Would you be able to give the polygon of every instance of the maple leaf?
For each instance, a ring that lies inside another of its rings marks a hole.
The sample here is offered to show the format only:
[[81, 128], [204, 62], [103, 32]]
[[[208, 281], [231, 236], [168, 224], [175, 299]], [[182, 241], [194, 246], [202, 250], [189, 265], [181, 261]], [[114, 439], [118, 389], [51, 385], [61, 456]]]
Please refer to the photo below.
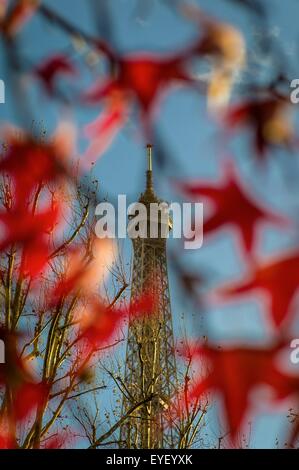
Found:
[[149, 56], [143, 55], [139, 56], [127, 57], [121, 60], [119, 64], [120, 71], [117, 83], [121, 88], [134, 96], [137, 100], [144, 112], [150, 112], [155, 102], [163, 91], [171, 85], [185, 82], [190, 83], [191, 81], [190, 77], [186, 70], [185, 59], [181, 53], [171, 58], [160, 59], [154, 56]]
[[48, 94], [51, 95], [53, 94], [55, 81], [58, 76], [67, 75], [72, 76], [76, 75], [77, 71], [74, 66], [67, 57], [61, 54], [57, 54], [49, 57], [40, 64], [34, 68], [33, 72], [43, 83]]
[[288, 223], [287, 219], [268, 210], [264, 209], [254, 201], [250, 195], [245, 191], [240, 184], [239, 179], [232, 163], [227, 162], [222, 180], [217, 184], [213, 185], [209, 185], [204, 182], [197, 181], [190, 183], [182, 183], [178, 185], [184, 194], [193, 198], [201, 197], [206, 198], [212, 202], [214, 207], [212, 214], [204, 224], [203, 231], [205, 236], [223, 227], [232, 226], [238, 230], [245, 249], [247, 253], [252, 252], [255, 240], [257, 225], [261, 223], [269, 223], [284, 226]]
[[68, 295], [73, 292], [77, 292], [81, 291], [83, 295], [88, 296], [97, 293], [98, 287], [98, 283], [105, 279], [109, 273], [109, 269], [115, 260], [116, 250], [114, 243], [111, 239], [95, 239], [91, 241], [89, 253], [86, 253], [86, 247], [80, 245], [74, 248], [70, 248], [65, 252], [66, 269], [64, 274], [57, 283], [50, 295], [51, 303], [57, 303], [63, 297]]
[[196, 382], [191, 389], [189, 397], [190, 401], [195, 399], [199, 399], [209, 391], [220, 392], [223, 398], [225, 414], [232, 437], [234, 443], [238, 432], [241, 428], [250, 406], [250, 393], [259, 385], [267, 385], [272, 387], [275, 393], [275, 399], [281, 399], [288, 395], [290, 391], [288, 384], [289, 378], [283, 373], [279, 371], [275, 364], [275, 358], [280, 349], [280, 346], [274, 347], [270, 349], [257, 349], [242, 347], [228, 348], [224, 349], [206, 345], [193, 348], [192, 354], [207, 360], [210, 366], [205, 377]]
[[5, 430], [1, 430], [1, 427], [0, 429], [0, 449], [14, 449], [16, 446], [16, 444], [12, 436], [9, 432]]
[[107, 348], [108, 344], [115, 338], [124, 322], [126, 320], [132, 321], [145, 319], [147, 316], [154, 315], [156, 311], [156, 299], [154, 294], [145, 293], [139, 297], [133, 300], [127, 305], [126, 303], [119, 307], [115, 306], [107, 306], [102, 301], [92, 299], [87, 307], [84, 311], [79, 320], [80, 326], [80, 332], [75, 345], [80, 346], [80, 361], [76, 373], [80, 380], [84, 380], [88, 377], [89, 361], [93, 354]]
[[[214, 56], [214, 66], [208, 93], [210, 103], [214, 105], [220, 104], [227, 100], [236, 74], [243, 66], [245, 61], [244, 42], [241, 34], [233, 27], [210, 19], [197, 10], [195, 15], [203, 30], [203, 36], [180, 52], [163, 57], [153, 54], [137, 53], [120, 56], [112, 54], [110, 50], [105, 54], [110, 60], [113, 70], [113, 78], [98, 83], [82, 97], [85, 102], [96, 104], [105, 100], [108, 104], [105, 110], [104, 118], [99, 120], [98, 125], [93, 128], [96, 132], [98, 142], [90, 146], [89, 151], [94, 156], [104, 151], [125, 121], [124, 117], [136, 102], [141, 112], [141, 120], [145, 136], [150, 137], [153, 115], [159, 101], [165, 93], [174, 85], [186, 85], [200, 90], [200, 82], [194, 78], [189, 69], [189, 64], [191, 60], [204, 56]], [[118, 104], [112, 99], [115, 94], [119, 96]], [[105, 135], [107, 128], [108, 122], [110, 131]], [[104, 141], [101, 147], [101, 134]], [[95, 139], [94, 134], [90, 138]], [[103, 52], [102, 47], [98, 48]]]
[[49, 388], [46, 384], [42, 382], [38, 383], [28, 381], [23, 383], [15, 390], [13, 398], [13, 417], [16, 422], [19, 422], [27, 418], [30, 413], [39, 406], [41, 406], [47, 398], [49, 390]]
[[171, 58], [159, 58], [154, 55], [138, 54], [125, 56], [116, 60], [115, 65], [117, 72], [117, 77], [95, 85], [82, 97], [86, 103], [93, 104], [101, 103], [105, 99], [105, 110], [103, 115], [98, 118], [96, 122], [86, 127], [86, 133], [89, 138], [95, 141], [88, 150], [88, 156], [100, 156], [107, 147], [128, 118], [129, 111], [136, 102], [140, 107], [143, 127], [146, 134], [150, 133], [151, 120], [154, 108], [163, 92], [169, 89], [171, 85], [193, 82], [186, 69], [186, 56], [183, 52]]
[[85, 314], [81, 321], [83, 330], [81, 338], [87, 341], [92, 347], [96, 349], [104, 344], [112, 338], [117, 331], [122, 321], [129, 318], [131, 322], [139, 318], [145, 318], [146, 316], [154, 314], [155, 308], [155, 298], [154, 294], [145, 293], [138, 298], [132, 299], [130, 303], [119, 307], [114, 306], [110, 307], [104, 304], [100, 301], [94, 301], [88, 309], [88, 315]]
[[103, 347], [117, 332], [120, 324], [124, 319], [126, 313], [122, 310], [118, 310], [110, 309], [99, 301], [94, 301], [90, 308], [88, 310], [88, 314], [89, 318], [84, 317], [82, 322], [83, 328], [81, 339], [84, 339], [93, 350]]
[[[12, 394], [12, 402], [11, 411], [8, 417], [7, 427], [1, 421], [0, 426], [0, 447], [4, 445], [7, 441], [12, 445], [13, 443], [8, 432], [5, 432], [4, 428], [9, 431], [9, 421], [16, 424], [21, 422], [36, 408], [46, 399], [50, 388], [43, 382], [36, 383], [33, 377], [31, 371], [28, 367], [28, 364], [19, 356], [17, 344], [20, 334], [12, 333], [4, 328], [0, 328], [0, 338], [5, 342], [5, 362], [0, 365], [0, 386], [9, 387]], [[2, 430], [1, 424], [4, 426]]]
[[10, 420], [6, 417], [6, 418], [2, 417], [0, 421], [0, 449], [12, 449], [17, 448], [17, 444], [13, 435], [11, 428], [11, 424]]
[[0, 243], [0, 251], [4, 250], [8, 247], [15, 244], [19, 245], [22, 249], [22, 259], [20, 269], [20, 274], [27, 275], [34, 277], [40, 272], [48, 261], [49, 251], [49, 236], [58, 222], [59, 221], [60, 211], [57, 205], [53, 204], [50, 208], [38, 213], [34, 213], [27, 207], [16, 207], [9, 211], [0, 213], [0, 221], [4, 224], [5, 230], [5, 237]]
[[67, 166], [67, 159], [69, 159], [74, 145], [74, 132], [71, 126], [66, 123], [60, 123], [52, 137], [49, 141], [44, 142], [36, 139], [32, 136], [22, 132], [18, 129], [7, 127], [3, 132], [3, 137], [6, 143], [7, 149], [0, 161], [0, 174], [11, 177], [14, 187], [14, 201], [17, 206], [25, 203], [39, 186], [48, 183], [59, 182], [61, 183], [69, 177], [70, 172]]
[[248, 278], [229, 286], [218, 289], [218, 295], [222, 298], [234, 298], [241, 294], [243, 295], [252, 291], [259, 290], [264, 291], [270, 300], [270, 304], [269, 308], [271, 313], [274, 324], [279, 327], [288, 315], [292, 301], [293, 301], [299, 285], [298, 271], [299, 267], [299, 252], [293, 252], [273, 259], [266, 263], [258, 265], [249, 273]]
[[171, 57], [160, 57], [153, 54], [132, 54], [118, 58], [115, 65], [117, 77], [104, 82], [100, 82], [94, 86], [87, 92], [83, 98], [90, 103], [95, 103], [112, 95], [117, 92], [131, 100], [136, 99], [141, 108], [145, 114], [149, 113], [162, 92], [171, 85], [182, 83], [191, 83], [192, 81], [189, 74], [186, 69], [186, 54], [188, 58], [188, 53], [181, 52]]
[[249, 100], [231, 107], [223, 117], [223, 122], [229, 131], [242, 127], [246, 127], [253, 131], [253, 144], [259, 160], [264, 160], [267, 150], [271, 147], [282, 146], [288, 148], [294, 147], [295, 141], [295, 136], [294, 125], [291, 114], [291, 106], [288, 97], [284, 97], [273, 92], [270, 96], [262, 97], [257, 99]]
[[[4, 226], [5, 232], [0, 244], [0, 251], [6, 250], [8, 246], [15, 244], [22, 249], [22, 258], [19, 272], [23, 275], [34, 277], [41, 272], [48, 261], [50, 237], [61, 219], [62, 207], [61, 201], [57, 202], [71, 174], [67, 166], [67, 162], [73, 147], [74, 135], [72, 126], [67, 123], [61, 123], [49, 141], [40, 141], [28, 134], [22, 132], [18, 133], [16, 129], [9, 127], [5, 128], [3, 132], [7, 144], [7, 148], [0, 162], [0, 175], [8, 179], [8, 187], [12, 194], [10, 203], [5, 205], [6, 211], [0, 211], [0, 221]], [[32, 207], [34, 199], [49, 182], [56, 189], [55, 194], [49, 197], [43, 191], [43, 206], [49, 200], [48, 207], [40, 211]]]
[[84, 130], [86, 136], [91, 142], [85, 153], [83, 160], [83, 164], [86, 165], [86, 159], [88, 163], [91, 158], [98, 157], [102, 155], [110, 145], [117, 134], [126, 122], [128, 118], [128, 103], [124, 94], [119, 90], [114, 90], [107, 99], [105, 109], [96, 119], [96, 120], [86, 126]]
[[66, 448], [66, 446], [70, 447], [70, 443], [74, 444], [74, 436], [70, 435], [69, 431], [68, 434], [66, 432], [62, 433], [59, 433], [59, 432], [48, 438], [43, 442], [41, 447], [44, 449], [59, 449]]
[[195, 81], [188, 69], [188, 62], [197, 56], [212, 55], [215, 59], [215, 70], [219, 80], [220, 74], [223, 79], [230, 74], [236, 73], [245, 63], [244, 41], [239, 31], [230, 25], [216, 21], [204, 14], [196, 7], [187, 6], [183, 8], [187, 16], [198, 22], [203, 30], [202, 36], [183, 51], [164, 57], [160, 57], [154, 54], [137, 53], [120, 56], [112, 54], [110, 50], [106, 53], [112, 62], [116, 77], [104, 83], [100, 83], [86, 95], [86, 99], [96, 102], [107, 96], [116, 89], [125, 93], [131, 98], [135, 98], [145, 115], [151, 112], [154, 105], [163, 91], [173, 85], [181, 83], [194, 85]]

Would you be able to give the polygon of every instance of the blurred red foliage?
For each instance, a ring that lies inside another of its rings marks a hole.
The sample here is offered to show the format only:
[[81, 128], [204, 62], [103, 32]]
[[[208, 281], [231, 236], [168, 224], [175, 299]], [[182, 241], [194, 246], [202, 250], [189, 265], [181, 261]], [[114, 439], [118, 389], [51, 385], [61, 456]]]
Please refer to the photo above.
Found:
[[192, 199], [204, 198], [212, 203], [212, 214], [204, 224], [203, 231], [204, 237], [217, 230], [227, 226], [233, 226], [239, 233], [245, 249], [248, 253], [252, 252], [255, 242], [257, 226], [260, 224], [270, 223], [280, 226], [286, 226], [289, 222], [283, 217], [275, 214], [266, 209], [262, 208], [259, 202], [255, 202], [251, 195], [243, 189], [240, 182], [240, 178], [231, 162], [227, 162], [224, 168], [223, 176], [220, 182], [214, 185], [210, 185], [205, 182], [198, 181], [182, 183], [178, 184], [179, 189], [187, 196], [194, 198]]
[[[221, 393], [223, 400], [225, 413], [233, 441], [236, 441], [237, 435], [244, 423], [244, 420], [250, 409], [250, 405], [257, 402], [254, 400], [250, 401], [250, 396], [254, 388], [260, 385], [267, 385], [273, 388], [274, 393], [273, 400], [281, 400], [294, 393], [298, 393], [299, 377], [289, 376], [278, 369], [277, 359], [278, 353], [282, 350], [281, 345], [271, 348], [257, 349], [245, 347], [238, 347], [224, 348], [205, 345], [191, 348], [191, 354], [207, 362], [207, 372], [205, 376], [193, 384], [189, 394], [189, 400], [199, 399], [208, 392], [212, 391]], [[190, 354], [189, 350], [185, 354]]]
[[55, 82], [58, 77], [65, 76], [74, 76], [77, 74], [77, 70], [68, 57], [58, 54], [53, 56], [49, 57], [35, 68], [33, 72], [43, 83], [46, 90], [49, 95], [53, 95], [54, 90]]
[[270, 304], [269, 308], [271, 313], [274, 324], [279, 328], [290, 312], [291, 305], [299, 286], [298, 284], [299, 252], [294, 252], [271, 259], [269, 262], [255, 266], [249, 274], [247, 279], [219, 289], [218, 294], [223, 298], [234, 298], [241, 294], [246, 294], [256, 290], [264, 291], [270, 300]]
[[6, 387], [10, 392], [10, 402], [8, 405], [8, 414], [1, 416], [0, 429], [0, 448], [12, 448], [16, 447], [13, 430], [15, 426], [24, 420], [46, 400], [49, 392], [49, 387], [44, 381], [38, 382], [34, 379], [32, 372], [25, 361], [21, 358], [18, 349], [18, 335], [10, 332], [6, 329], [2, 328], [0, 332], [0, 338], [5, 342], [5, 362], [0, 365], [0, 387]]
[[265, 98], [248, 100], [240, 104], [231, 106], [224, 116], [224, 122], [227, 127], [228, 131], [236, 130], [242, 127], [248, 128], [252, 134], [253, 138], [253, 146], [259, 160], [264, 161], [268, 150], [276, 146], [285, 147], [291, 149], [297, 147], [291, 112], [291, 104], [288, 96], [282, 96], [273, 92], [271, 95]]

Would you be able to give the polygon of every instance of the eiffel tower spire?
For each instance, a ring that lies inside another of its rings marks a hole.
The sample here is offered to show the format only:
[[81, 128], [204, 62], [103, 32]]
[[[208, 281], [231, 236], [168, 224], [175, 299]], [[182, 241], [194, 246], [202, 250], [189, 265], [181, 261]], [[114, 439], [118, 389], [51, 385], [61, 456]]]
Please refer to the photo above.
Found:
[[152, 146], [153, 145], [149, 144], [147, 146], [147, 163], [148, 163], [146, 175], [146, 192], [147, 190], [150, 195], [150, 193], [154, 193], [153, 186], [152, 167]]
[[[158, 227], [158, 238], [150, 238], [149, 230], [146, 238], [132, 238], [134, 252], [132, 267], [132, 276], [131, 297], [132, 301], [151, 290], [155, 298], [155, 312], [149, 312], [140, 319], [129, 320], [125, 370], [125, 383], [127, 390], [122, 407], [122, 414], [126, 415], [130, 409], [136, 409], [121, 427], [120, 434], [121, 447], [128, 448], [175, 448], [176, 440], [171, 429], [168, 425], [166, 416], [170, 401], [176, 390], [176, 367], [174, 355], [174, 344], [167, 267], [166, 246], [166, 238], [161, 237], [161, 227]], [[146, 187], [139, 199], [147, 208], [147, 221], [148, 225], [152, 222], [149, 207], [152, 202], [161, 202], [155, 194], [153, 184], [152, 159], [152, 146], [147, 144], [147, 160]], [[162, 218], [155, 221], [161, 226]], [[171, 221], [167, 220], [169, 227], [171, 227]]]

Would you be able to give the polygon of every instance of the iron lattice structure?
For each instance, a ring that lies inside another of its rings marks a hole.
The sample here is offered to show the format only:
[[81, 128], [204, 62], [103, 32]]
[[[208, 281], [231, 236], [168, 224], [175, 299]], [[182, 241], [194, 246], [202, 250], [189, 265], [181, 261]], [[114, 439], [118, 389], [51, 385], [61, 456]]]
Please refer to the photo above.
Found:
[[[158, 218], [158, 237], [133, 238], [134, 255], [132, 269], [132, 280], [131, 301], [150, 291], [155, 299], [155, 312], [147, 312], [139, 318], [129, 320], [126, 359], [125, 380], [126, 394], [123, 400], [122, 415], [127, 414], [132, 408], [137, 407], [121, 427], [120, 435], [121, 447], [128, 448], [176, 448], [175, 436], [169, 424], [169, 406], [176, 390], [177, 384], [176, 366], [174, 354], [174, 343], [167, 267], [166, 246], [166, 238], [161, 236], [163, 228], [161, 218]], [[148, 165], [146, 190], [138, 200], [147, 207], [147, 218], [148, 236], [151, 219], [149, 205], [154, 202], [160, 203], [154, 192], [152, 181], [151, 146], [147, 145]], [[167, 224], [171, 227], [171, 220], [167, 217]], [[127, 230], [130, 236], [130, 222]]]

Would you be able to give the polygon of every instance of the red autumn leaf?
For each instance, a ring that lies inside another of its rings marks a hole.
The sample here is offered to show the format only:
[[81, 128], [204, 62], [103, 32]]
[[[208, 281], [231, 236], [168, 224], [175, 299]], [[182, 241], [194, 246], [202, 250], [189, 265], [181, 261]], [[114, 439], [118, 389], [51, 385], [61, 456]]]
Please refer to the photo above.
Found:
[[283, 146], [291, 149], [295, 143], [295, 138], [289, 100], [289, 97], [283, 97], [273, 93], [270, 97], [263, 98], [252, 100], [248, 100], [240, 104], [232, 106], [228, 111], [224, 117], [224, 123], [227, 127], [229, 131], [242, 127], [246, 127], [252, 130], [254, 147], [260, 159], [264, 159], [267, 151], [269, 147], [278, 146]]
[[72, 76], [76, 75], [77, 71], [74, 66], [66, 56], [59, 54], [52, 56], [48, 58], [39, 65], [35, 67], [33, 72], [43, 83], [49, 95], [53, 95], [55, 81], [58, 76]]
[[89, 163], [91, 158], [98, 157], [102, 155], [111, 143], [116, 135], [125, 123], [128, 116], [127, 112], [128, 106], [127, 101], [120, 91], [114, 91], [107, 101], [106, 109], [97, 117], [95, 121], [89, 124], [85, 128], [85, 136], [92, 141], [86, 152], [85, 157], [82, 164], [86, 164], [86, 158]]
[[272, 315], [273, 321], [278, 328], [289, 313], [290, 307], [299, 286], [299, 280], [298, 276], [299, 268], [299, 253], [295, 252], [274, 259], [269, 262], [259, 265], [249, 274], [248, 279], [226, 287], [219, 289], [219, 296], [226, 298], [235, 298], [237, 295], [249, 293], [256, 290], [264, 291], [269, 298], [270, 302], [270, 311]]
[[192, 389], [189, 396], [190, 400], [199, 399], [209, 391], [220, 392], [223, 398], [225, 413], [229, 427], [233, 440], [235, 440], [240, 429], [249, 410], [250, 400], [250, 395], [254, 388], [263, 384], [273, 387], [277, 400], [287, 396], [288, 386], [288, 378], [275, 367], [275, 358], [280, 348], [266, 349], [234, 348], [225, 349], [209, 346], [202, 346], [195, 349], [192, 353], [207, 360], [211, 366], [205, 378], [198, 381]]
[[13, 449], [17, 447], [17, 445], [14, 439], [10, 430], [10, 426], [8, 422], [6, 420], [2, 419], [1, 418], [0, 427], [0, 449]]
[[[277, 400], [283, 400], [288, 397], [292, 397], [292, 399], [295, 399], [296, 405], [296, 409], [298, 409], [299, 401], [299, 376], [296, 374], [284, 374], [284, 380], [277, 383], [275, 388]], [[299, 417], [298, 413], [293, 413], [293, 417], [294, 419], [292, 428], [288, 439], [288, 443], [290, 447], [294, 447], [299, 437]], [[290, 419], [290, 409], [288, 409], [289, 417]], [[286, 342], [287, 345], [290, 342]]]
[[84, 327], [81, 338], [87, 341], [87, 342], [92, 349], [96, 349], [101, 347], [111, 339], [118, 330], [120, 323], [124, 320], [124, 316], [123, 311], [114, 311], [113, 309], [109, 310], [105, 305], [98, 301], [95, 301], [92, 306], [89, 312], [90, 314], [89, 324]]
[[205, 236], [215, 231], [224, 227], [231, 226], [238, 230], [244, 246], [247, 252], [251, 252], [254, 247], [257, 225], [263, 223], [270, 223], [280, 225], [287, 225], [287, 220], [281, 216], [274, 214], [258, 205], [248, 193], [241, 187], [238, 176], [232, 164], [228, 164], [225, 169], [224, 179], [215, 185], [209, 185], [204, 182], [184, 183], [179, 185], [184, 194], [193, 198], [197, 198], [201, 197], [206, 198], [212, 202], [214, 207], [212, 214], [204, 224], [203, 231]]
[[245, 60], [244, 41], [240, 32], [230, 25], [216, 21], [206, 15], [196, 7], [183, 7], [187, 15], [199, 24], [202, 33], [199, 38], [183, 50], [165, 57], [160, 57], [154, 54], [138, 53], [131, 54], [120, 57], [99, 45], [99, 49], [106, 54], [112, 63], [116, 77], [103, 84], [99, 84], [88, 97], [94, 102], [101, 100], [109, 95], [113, 90], [117, 89], [129, 95], [129, 98], [135, 98], [145, 114], [151, 111], [160, 94], [171, 86], [179, 83], [194, 84], [194, 79], [188, 69], [188, 60], [203, 56], [214, 57], [217, 71], [227, 75], [234, 73], [243, 67]]
[[49, 236], [58, 222], [60, 212], [58, 206], [55, 204], [42, 212], [33, 214], [31, 210], [27, 207], [17, 207], [8, 212], [4, 212], [0, 213], [0, 221], [4, 224], [5, 230], [5, 236], [0, 245], [0, 251], [4, 250], [11, 245], [16, 244], [22, 248], [22, 260], [20, 268], [21, 273], [25, 275], [35, 276], [40, 272], [47, 262], [49, 254]]
[[191, 79], [186, 70], [185, 57], [180, 54], [172, 58], [162, 59], [145, 55], [132, 57], [126, 57], [120, 61], [119, 65], [120, 71], [117, 83], [120, 88], [129, 93], [136, 98], [142, 109], [146, 113], [151, 111], [155, 101], [158, 99], [161, 92], [172, 85], [180, 83], [190, 83]]
[[[14, 423], [18, 423], [27, 417], [36, 407], [40, 405], [47, 396], [48, 390], [48, 386], [42, 382], [36, 383], [33, 378], [30, 370], [20, 356], [18, 352], [17, 344], [20, 336], [12, 333], [7, 330], [2, 328], [0, 331], [0, 338], [4, 341], [5, 347], [5, 362], [0, 365], [0, 386], [4, 387], [8, 386], [12, 393], [12, 411], [8, 419]], [[0, 427], [0, 439], [9, 439], [9, 435]], [[6, 427], [9, 429], [9, 422]]]
[[43, 383], [36, 383], [27, 381], [21, 384], [21, 386], [17, 388], [14, 394], [13, 401], [13, 409], [14, 419], [18, 422], [23, 420], [28, 417], [31, 412], [39, 406], [42, 405], [48, 394], [48, 387]]
[[68, 435], [70, 434], [62, 433], [58, 433], [54, 435], [49, 438], [42, 444], [42, 448], [45, 449], [61, 449], [66, 447], [66, 446], [70, 447], [70, 441], [74, 440], [73, 436]]
[[117, 90], [122, 93], [130, 99], [136, 99], [142, 110], [146, 113], [150, 112], [152, 108], [162, 91], [168, 88], [172, 85], [184, 82], [190, 83], [192, 81], [186, 70], [185, 60], [186, 56], [181, 53], [171, 58], [158, 58], [153, 55], [137, 54], [130, 56], [126, 56], [118, 60], [117, 67], [118, 68], [117, 77], [103, 84], [101, 83], [87, 94], [86, 99], [90, 102], [96, 102], [108, 97]]
[[126, 305], [122, 307], [108, 307], [99, 301], [94, 301], [89, 311], [88, 322], [84, 326], [85, 318], [83, 322], [83, 329], [81, 338], [87, 341], [92, 348], [96, 349], [103, 346], [108, 341], [117, 333], [122, 322], [126, 319], [133, 320], [137, 318], [141, 318], [154, 313], [154, 296], [149, 294], [144, 294], [144, 295], [130, 302], [129, 306]]
[[191, 83], [192, 81], [186, 70], [185, 62], [186, 58], [185, 54], [179, 54], [172, 58], [160, 58], [143, 54], [139, 55], [137, 54], [133, 56], [126, 56], [117, 60], [117, 78], [98, 84], [85, 94], [84, 101], [88, 103], [98, 103], [104, 100], [106, 108], [103, 116], [100, 115], [96, 122], [86, 128], [87, 135], [94, 141], [88, 150], [88, 156], [99, 156], [109, 145], [116, 134], [126, 121], [129, 109], [135, 102], [140, 106], [142, 113], [142, 118], [145, 131], [147, 132], [153, 108], [157, 101], [161, 96], [162, 92], [168, 90], [171, 85], [182, 83]]
[[[104, 52], [110, 60], [114, 74], [113, 78], [98, 84], [85, 94], [84, 101], [88, 103], [98, 103], [108, 99], [108, 105], [105, 112], [108, 122], [114, 121], [113, 134], [109, 133], [109, 137], [113, 137], [125, 121], [118, 116], [123, 114], [120, 101], [117, 109], [111, 105], [112, 98], [115, 93], [122, 96], [122, 101], [126, 102], [126, 112], [135, 102], [140, 107], [142, 122], [146, 135], [151, 129], [151, 120], [154, 108], [164, 92], [168, 92], [173, 85], [183, 84], [199, 88], [199, 81], [195, 80], [188, 68], [190, 60], [203, 56], [213, 56], [215, 60], [214, 72], [209, 89], [209, 95], [211, 102], [219, 103], [228, 97], [236, 72], [244, 66], [245, 57], [243, 39], [240, 33], [232, 27], [209, 19], [197, 10], [196, 14], [200, 25], [204, 30], [204, 34], [183, 51], [164, 57], [158, 56], [154, 54], [138, 53], [126, 55], [121, 57], [114, 54], [109, 50]], [[102, 134], [105, 149], [110, 141], [104, 134], [102, 126], [98, 126], [98, 143]], [[97, 147], [95, 144], [92, 152], [93, 156], [97, 156]], [[99, 49], [103, 52], [101, 43]]]
[[152, 294], [145, 294], [140, 297], [130, 302], [129, 306], [125, 305], [121, 307], [111, 307], [104, 305], [101, 301], [97, 300], [92, 301], [87, 309], [86, 314], [80, 319], [81, 327], [81, 332], [78, 338], [82, 345], [80, 357], [80, 362], [76, 374], [82, 380], [88, 367], [89, 359], [93, 353], [105, 348], [116, 336], [120, 330], [121, 325], [126, 320], [142, 319], [149, 315], [153, 315], [156, 311], [155, 306], [155, 296]]
[[12, 437], [9, 433], [1, 433], [1, 430], [0, 433], [0, 449], [14, 449], [16, 445], [15, 442]]
[[42, 272], [48, 260], [49, 254], [49, 245], [47, 240], [42, 237], [38, 237], [34, 240], [23, 249], [22, 258], [20, 269], [20, 273], [25, 276], [29, 275], [32, 279]]
[[0, 221], [5, 224], [5, 228], [6, 238], [0, 243], [0, 251], [15, 243], [22, 243], [26, 247], [30, 248], [30, 244], [38, 240], [46, 233], [50, 233], [53, 229], [58, 218], [59, 210], [56, 204], [52, 207], [41, 212], [33, 214], [26, 207], [17, 207], [13, 210], [9, 212], [0, 214]]
[[14, 200], [16, 205], [25, 203], [32, 194], [37, 189], [39, 185], [48, 183], [56, 180], [60, 177], [67, 175], [66, 169], [61, 159], [58, 160], [59, 153], [59, 149], [55, 142], [51, 143], [44, 143], [36, 141], [29, 136], [24, 136], [24, 139], [17, 140], [17, 137], [8, 136], [9, 141], [7, 151], [0, 162], [0, 171], [3, 175], [7, 175], [11, 178], [14, 185]]
[[148, 316], [154, 315], [157, 310], [156, 306], [157, 302], [157, 290], [159, 286], [159, 282], [157, 282], [157, 286], [153, 285], [148, 287], [148, 291], [144, 292], [141, 296], [131, 300], [129, 307], [125, 307], [125, 311], [127, 316], [130, 320], [146, 318]]
[[95, 238], [90, 245], [89, 253], [86, 253], [86, 246], [80, 245], [74, 248], [70, 248], [65, 252], [66, 270], [64, 274], [50, 293], [50, 303], [55, 304], [63, 297], [68, 295], [73, 292], [81, 291], [84, 296], [92, 296], [98, 293], [98, 283], [102, 281], [108, 274], [111, 266], [115, 258], [115, 247], [111, 239], [99, 239]]

